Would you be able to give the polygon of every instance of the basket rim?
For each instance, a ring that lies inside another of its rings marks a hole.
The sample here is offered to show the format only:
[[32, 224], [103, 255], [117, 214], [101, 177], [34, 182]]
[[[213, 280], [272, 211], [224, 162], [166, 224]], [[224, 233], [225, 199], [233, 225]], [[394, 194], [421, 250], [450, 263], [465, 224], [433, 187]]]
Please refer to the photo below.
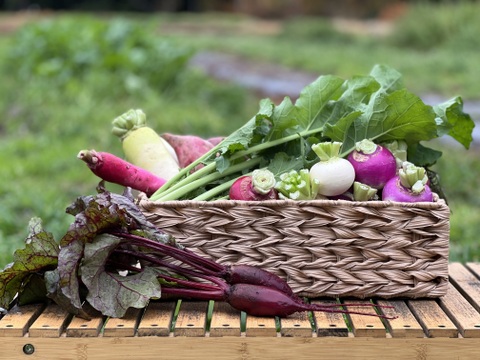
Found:
[[338, 206], [355, 207], [378, 208], [394, 207], [399, 208], [413, 208], [433, 210], [447, 209], [449, 208], [445, 200], [441, 198], [436, 193], [432, 193], [434, 198], [432, 202], [413, 202], [415, 203], [374, 200], [366, 201], [354, 201], [338, 199], [338, 200], [325, 199], [305, 200], [277, 199], [258, 201], [231, 200], [227, 199], [215, 200], [208, 201], [186, 200], [152, 201], [147, 197], [145, 193], [139, 193], [137, 200], [141, 206], [146, 207], [219, 207], [223, 208], [236, 207], [254, 207], [258, 206], [277, 207], [293, 206], [298, 207], [306, 206], [325, 207], [334, 207]]

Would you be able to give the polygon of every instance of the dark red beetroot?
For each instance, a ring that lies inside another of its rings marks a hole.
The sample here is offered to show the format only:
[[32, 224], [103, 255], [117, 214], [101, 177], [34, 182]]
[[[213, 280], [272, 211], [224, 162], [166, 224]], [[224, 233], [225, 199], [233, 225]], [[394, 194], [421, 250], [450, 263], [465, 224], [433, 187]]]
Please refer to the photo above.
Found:
[[[317, 311], [337, 313], [343, 313], [367, 315], [390, 319], [391, 317], [383, 315], [373, 314], [344, 310], [338, 307], [350, 305], [348, 304], [316, 305], [304, 302], [298, 297], [288, 295], [276, 289], [270, 288], [265, 286], [248, 284], [236, 284], [231, 286], [227, 292], [227, 296], [226, 301], [233, 307], [238, 310], [243, 311], [252, 316], [273, 317], [273, 316], [286, 317], [296, 312], [311, 311]], [[366, 303], [359, 306], [366, 306], [375, 307], [375, 304]]]
[[227, 272], [223, 277], [226, 281], [228, 283], [232, 285], [241, 283], [248, 284], [265, 286], [277, 289], [286, 294], [293, 295], [293, 292], [289, 285], [281, 278], [272, 273], [260, 268], [247, 265], [234, 265], [232, 266], [227, 266]]
[[[254, 316], [274, 316], [285, 317], [295, 312], [308, 311], [317, 311], [347, 313], [359, 313], [338, 308], [349, 304], [318, 305], [306, 303], [296, 295], [284, 280], [271, 273], [253, 266], [246, 265], [226, 266], [200, 256], [186, 249], [182, 249], [163, 244], [128, 233], [115, 233], [115, 235], [123, 237], [127, 240], [129, 245], [137, 245], [149, 249], [149, 253], [136, 253], [130, 250], [115, 251], [125, 255], [134, 256], [144, 264], [151, 263], [168, 269], [186, 278], [179, 280], [173, 277], [158, 275], [168, 281], [162, 288], [162, 294], [172, 297], [206, 300], [225, 301], [238, 310]], [[180, 261], [187, 267], [164, 261], [165, 255]], [[384, 315], [374, 315], [367, 313], [358, 314], [390, 318]], [[375, 304], [365, 303], [357, 306], [364, 306], [375, 307]], [[377, 306], [381, 308], [391, 308], [383, 306]], [[203, 279], [200, 282], [194, 279]]]

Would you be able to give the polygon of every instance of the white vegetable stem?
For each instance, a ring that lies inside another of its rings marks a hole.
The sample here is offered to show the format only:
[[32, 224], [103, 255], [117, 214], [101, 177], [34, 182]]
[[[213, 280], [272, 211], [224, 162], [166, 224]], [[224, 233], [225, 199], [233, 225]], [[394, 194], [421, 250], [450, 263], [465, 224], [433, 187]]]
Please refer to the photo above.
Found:
[[355, 179], [355, 172], [351, 163], [346, 159], [339, 157], [340, 149], [343, 143], [339, 142], [326, 142], [313, 145], [312, 150], [316, 153], [320, 160], [320, 161], [312, 166], [310, 170], [310, 177], [319, 183], [319, 194], [326, 196], [334, 196], [342, 194], [348, 190], [352, 185]]

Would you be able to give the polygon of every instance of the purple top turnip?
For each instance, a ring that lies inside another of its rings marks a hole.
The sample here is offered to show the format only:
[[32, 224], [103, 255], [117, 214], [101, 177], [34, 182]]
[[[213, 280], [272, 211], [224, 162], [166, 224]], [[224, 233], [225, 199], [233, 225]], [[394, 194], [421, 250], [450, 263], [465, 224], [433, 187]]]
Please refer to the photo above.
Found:
[[387, 201], [387, 200], [399, 202], [433, 202], [433, 195], [431, 190], [427, 183], [429, 182], [424, 168], [415, 166], [415, 165], [405, 161], [404, 164], [400, 170], [398, 175], [390, 179], [385, 185], [382, 192], [382, 200]]
[[260, 201], [271, 199], [277, 199], [278, 197], [277, 191], [274, 189], [275, 183], [275, 179], [274, 174], [267, 169], [257, 169], [252, 172], [252, 174], [239, 177], [232, 185], [229, 192], [229, 197], [231, 200]]
[[382, 189], [385, 184], [388, 180], [396, 175], [397, 167], [395, 158], [390, 150], [367, 139], [364, 139], [356, 144], [355, 149], [348, 155], [347, 159], [353, 166], [355, 170], [355, 181], [359, 182], [377, 189]]

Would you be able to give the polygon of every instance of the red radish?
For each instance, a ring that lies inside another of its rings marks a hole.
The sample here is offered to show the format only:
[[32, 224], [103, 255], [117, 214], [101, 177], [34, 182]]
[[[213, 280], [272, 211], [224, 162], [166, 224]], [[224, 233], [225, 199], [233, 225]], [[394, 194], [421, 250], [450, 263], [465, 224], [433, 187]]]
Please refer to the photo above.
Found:
[[133, 109], [114, 119], [112, 123], [113, 124], [112, 133], [121, 138], [123, 150], [127, 161], [160, 177], [169, 180], [179, 172], [179, 165], [177, 156], [173, 148], [151, 128], [146, 125], [146, 116], [141, 109], [133, 110]]
[[261, 201], [271, 199], [278, 199], [278, 194], [274, 187], [275, 185], [275, 177], [268, 169], [257, 169], [252, 172], [252, 174], [239, 177], [232, 185], [229, 192], [229, 198], [232, 200], [255, 201]]
[[177, 155], [180, 167], [184, 168], [199, 158], [210, 150], [215, 146], [208, 141], [203, 139], [200, 137], [192, 135], [176, 135], [168, 133], [165, 133], [160, 136], [167, 141], [174, 150]]
[[395, 157], [387, 148], [377, 144], [367, 139], [361, 141], [356, 143], [356, 147], [347, 157], [348, 161], [353, 165], [355, 172], [355, 181], [367, 185], [376, 189], [382, 189], [387, 181], [396, 175], [397, 166]]
[[312, 145], [312, 150], [316, 153], [320, 160], [320, 161], [312, 166], [310, 170], [310, 175], [313, 181], [318, 181], [318, 193], [328, 197], [333, 196], [337, 196], [346, 192], [353, 184], [355, 177], [355, 173], [352, 164], [343, 158], [339, 157], [340, 150], [342, 143], [338, 142], [325, 142]]
[[105, 181], [128, 187], [145, 193], [149, 197], [167, 181], [159, 177], [116, 156], [106, 152], [98, 152], [94, 150], [81, 150], [77, 156], [80, 160], [84, 161], [93, 173]]
[[225, 139], [225, 137], [221, 136], [216, 137], [208, 138], [207, 141], [211, 143], [214, 146], [218, 145], [219, 143]]
[[387, 201], [387, 200], [401, 202], [433, 202], [433, 195], [428, 183], [428, 178], [425, 169], [421, 167], [418, 167], [408, 162], [404, 162], [403, 166], [399, 171], [398, 175], [392, 178], [387, 182], [382, 191], [382, 200]]

